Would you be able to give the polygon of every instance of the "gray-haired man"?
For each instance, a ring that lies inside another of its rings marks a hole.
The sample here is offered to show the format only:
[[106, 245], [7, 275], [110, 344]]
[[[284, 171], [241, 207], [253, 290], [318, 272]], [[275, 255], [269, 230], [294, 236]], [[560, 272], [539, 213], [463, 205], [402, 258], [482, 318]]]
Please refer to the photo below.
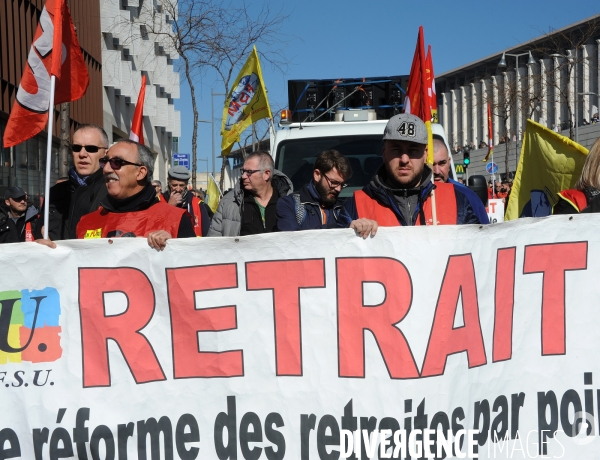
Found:
[[113, 145], [108, 151], [106, 156], [100, 159], [108, 194], [106, 200], [101, 203], [100, 209], [83, 217], [77, 227], [77, 237], [83, 239], [121, 237], [147, 237], [150, 246], [160, 250], [164, 249], [168, 239], [191, 237], [195, 236], [190, 215], [184, 210], [170, 205], [157, 199], [155, 190], [151, 183], [154, 161], [153, 155], [145, 146], [129, 140], [122, 140]]
[[243, 166], [241, 179], [234, 189], [226, 194], [221, 200], [212, 221], [208, 236], [239, 236], [277, 231], [276, 205], [279, 198], [291, 194], [293, 190], [293, 186], [289, 178], [279, 171], [275, 170], [272, 157], [266, 152], [254, 152], [248, 156]]

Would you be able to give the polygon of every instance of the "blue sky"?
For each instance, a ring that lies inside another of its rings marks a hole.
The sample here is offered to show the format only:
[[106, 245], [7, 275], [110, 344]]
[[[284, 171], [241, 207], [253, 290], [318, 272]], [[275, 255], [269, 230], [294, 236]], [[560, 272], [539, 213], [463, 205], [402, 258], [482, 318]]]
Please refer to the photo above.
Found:
[[[439, 74], [539, 36], [553, 29], [557, 29], [600, 13], [600, 4], [595, 0], [564, 0], [440, 1], [374, 0], [368, 1], [348, 0], [340, 1], [320, 0], [280, 1], [264, 1], [276, 9], [280, 9], [289, 16], [281, 30], [287, 42], [282, 45], [289, 65], [285, 74], [263, 62], [262, 68], [271, 106], [282, 108], [287, 104], [287, 79], [336, 79], [409, 74], [419, 26], [424, 25], [425, 45], [431, 45], [435, 74]], [[191, 152], [192, 114], [189, 86], [181, 76], [181, 97], [175, 104], [182, 114], [182, 132], [179, 151], [183, 153]], [[211, 88], [222, 93], [222, 83], [210, 72], [196, 80], [197, 101], [201, 119], [211, 119]], [[211, 160], [211, 124], [200, 123], [198, 137], [198, 158]], [[224, 97], [215, 97], [215, 144], [218, 157], [220, 142], [219, 130]], [[207, 163], [199, 160], [198, 171], [205, 171]], [[259, 0], [248, 0], [254, 6], [260, 4]], [[267, 50], [259, 45], [259, 52]], [[217, 171], [222, 163], [217, 160]]]

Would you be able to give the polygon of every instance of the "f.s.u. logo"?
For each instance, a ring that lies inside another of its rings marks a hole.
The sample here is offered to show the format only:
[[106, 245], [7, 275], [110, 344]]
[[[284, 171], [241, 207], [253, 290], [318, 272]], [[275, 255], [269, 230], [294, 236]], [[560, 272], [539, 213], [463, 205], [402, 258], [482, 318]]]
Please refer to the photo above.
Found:
[[0, 293], [0, 363], [29, 361], [34, 363], [55, 361], [62, 356], [62, 349], [60, 345], [60, 332], [59, 319], [61, 310], [59, 295], [55, 288], [48, 287], [41, 290], [4, 291]]
[[[42, 30], [42, 34], [35, 40], [31, 47], [28, 57], [27, 63], [31, 70], [31, 74], [25, 72], [17, 92], [16, 98], [19, 104], [28, 109], [35, 112], [44, 113], [48, 111], [50, 94], [48, 90], [50, 87], [50, 74], [44, 64], [44, 60], [51, 52], [53, 47], [54, 29], [53, 22], [44, 6], [41, 14], [40, 21], [40, 26]], [[62, 61], [64, 64], [67, 54], [67, 50], [63, 43], [62, 48]]]

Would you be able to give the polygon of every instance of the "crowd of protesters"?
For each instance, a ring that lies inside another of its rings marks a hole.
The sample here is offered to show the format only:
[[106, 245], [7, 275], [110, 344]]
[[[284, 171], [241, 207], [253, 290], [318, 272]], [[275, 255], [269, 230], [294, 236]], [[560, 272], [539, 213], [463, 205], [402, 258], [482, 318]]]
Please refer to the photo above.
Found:
[[[189, 189], [190, 171], [180, 165], [169, 169], [166, 190], [159, 181], [153, 180], [153, 154], [144, 146], [131, 140], [120, 140], [109, 148], [107, 135], [100, 126], [82, 124], [74, 133], [72, 146], [73, 164], [67, 176], [51, 188], [49, 202], [34, 206], [24, 190], [16, 186], [9, 187], [0, 206], [0, 243], [33, 241], [52, 247], [57, 240], [126, 237], [145, 237], [152, 248], [163, 250], [171, 238], [239, 236], [285, 231], [337, 228], [352, 228], [361, 237], [375, 236], [379, 226], [432, 225], [434, 217], [439, 225], [489, 224], [487, 213], [481, 198], [463, 184], [450, 178], [451, 151], [441, 125], [433, 124], [434, 160], [432, 166], [426, 165], [428, 139], [425, 123], [411, 114], [399, 114], [389, 119], [383, 137], [382, 164], [367, 184], [345, 201], [339, 196], [353, 174], [348, 160], [337, 150], [322, 151], [315, 161], [312, 180], [295, 192], [289, 177], [274, 168], [273, 158], [266, 152], [254, 152], [247, 157], [242, 168], [241, 178], [234, 188], [223, 196], [215, 213], [205, 204], [203, 192]], [[561, 192], [554, 213], [596, 212], [600, 205], [600, 138], [591, 149], [575, 189]], [[507, 181], [488, 182], [488, 198], [498, 198], [508, 204], [513, 182]], [[45, 205], [49, 207], [48, 238], [44, 238], [45, 231], [43, 218]]]

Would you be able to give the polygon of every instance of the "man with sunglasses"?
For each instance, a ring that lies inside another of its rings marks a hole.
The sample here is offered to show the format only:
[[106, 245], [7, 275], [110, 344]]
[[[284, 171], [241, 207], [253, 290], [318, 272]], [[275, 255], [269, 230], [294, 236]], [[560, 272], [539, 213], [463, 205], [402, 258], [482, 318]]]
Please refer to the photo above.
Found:
[[168, 205], [165, 201], [158, 200], [155, 189], [151, 183], [154, 166], [154, 157], [148, 148], [134, 141], [128, 140], [120, 140], [109, 149], [106, 156], [100, 159], [99, 163], [102, 169], [107, 190], [107, 194], [99, 209], [82, 217], [77, 227], [77, 237], [81, 239], [124, 237], [147, 237], [149, 246], [163, 251], [169, 238], [195, 237], [190, 215], [183, 209]]
[[279, 199], [292, 193], [293, 186], [289, 178], [279, 171], [275, 170], [272, 158], [268, 152], [259, 151], [249, 155], [243, 165], [241, 178], [235, 188], [223, 196], [213, 217], [208, 236], [240, 236], [272, 232], [277, 231], [276, 203]]
[[393, 116], [388, 122], [384, 131], [383, 163], [369, 183], [344, 204], [344, 217], [348, 218], [347, 226], [354, 229], [363, 238], [375, 235], [378, 226], [399, 226], [432, 225], [433, 219], [432, 191], [435, 187], [436, 215], [438, 225], [480, 224], [467, 196], [462, 189], [450, 183], [438, 182], [434, 185], [431, 180], [433, 172], [425, 163], [426, 159], [427, 131], [424, 122], [414, 115], [405, 113]]
[[5, 192], [5, 206], [0, 206], [0, 243], [13, 243], [29, 241], [34, 241], [34, 237], [32, 229], [39, 217], [37, 208], [28, 204], [28, 197], [25, 191], [21, 188], [16, 186], [11, 186]]
[[[100, 201], [106, 197], [106, 188], [99, 162], [100, 158], [104, 157], [108, 148], [108, 137], [105, 131], [99, 126], [91, 124], [79, 125], [73, 136], [73, 141], [71, 147], [73, 158], [73, 164], [68, 173], [68, 180], [54, 185], [50, 190], [49, 229], [49, 240], [76, 239], [76, 227], [82, 216], [96, 210], [100, 205]], [[40, 219], [35, 230], [36, 238], [42, 238], [43, 219]], [[39, 213], [43, 216], [43, 211]]]
[[280, 199], [277, 204], [277, 226], [280, 231], [294, 231], [301, 230], [337, 228], [343, 203], [339, 197], [340, 193], [347, 185], [346, 181], [352, 176], [352, 169], [347, 159], [335, 150], [326, 150], [319, 155], [315, 161], [312, 181], [300, 189], [300, 191]]

